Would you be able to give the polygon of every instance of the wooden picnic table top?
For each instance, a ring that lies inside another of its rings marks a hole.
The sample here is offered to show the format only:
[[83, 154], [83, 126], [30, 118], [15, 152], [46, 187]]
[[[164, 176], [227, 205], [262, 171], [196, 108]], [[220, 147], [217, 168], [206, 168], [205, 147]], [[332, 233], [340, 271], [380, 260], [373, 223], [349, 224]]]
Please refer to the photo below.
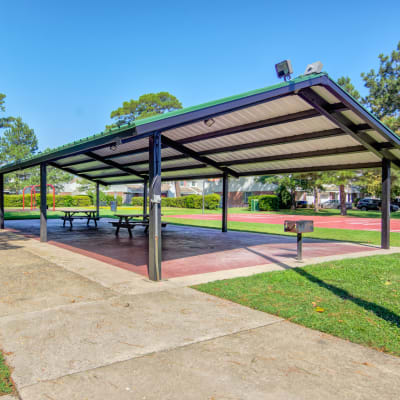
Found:
[[148, 218], [151, 216], [148, 214], [136, 214], [118, 213], [113, 214], [117, 217], [121, 217], [142, 218]]
[[66, 213], [72, 213], [70, 212], [76, 213], [80, 212], [85, 213], [95, 213], [96, 211], [97, 210], [89, 209], [75, 209], [69, 208], [71, 209], [58, 209], [57, 211], [63, 212]]
[[[134, 214], [118, 213], [113, 214], [117, 217], [124, 218], [130, 217], [131, 218], [149, 218], [150, 216], [150, 214]], [[163, 214], [160, 215], [163, 216]]]

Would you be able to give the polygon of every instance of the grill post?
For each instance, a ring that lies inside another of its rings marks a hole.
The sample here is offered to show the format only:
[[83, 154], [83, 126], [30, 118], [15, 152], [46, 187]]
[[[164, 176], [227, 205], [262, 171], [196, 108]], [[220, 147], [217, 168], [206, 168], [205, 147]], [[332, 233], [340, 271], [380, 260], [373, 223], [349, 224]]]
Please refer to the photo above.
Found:
[[300, 261], [302, 260], [302, 246], [303, 242], [302, 233], [297, 233], [297, 260]]
[[229, 183], [229, 179], [227, 173], [223, 173], [223, 189], [222, 210], [222, 232], [227, 232], [228, 228], [228, 203]]
[[382, 159], [382, 192], [381, 215], [381, 247], [384, 249], [390, 249], [390, 206], [391, 184], [391, 161], [387, 159]]

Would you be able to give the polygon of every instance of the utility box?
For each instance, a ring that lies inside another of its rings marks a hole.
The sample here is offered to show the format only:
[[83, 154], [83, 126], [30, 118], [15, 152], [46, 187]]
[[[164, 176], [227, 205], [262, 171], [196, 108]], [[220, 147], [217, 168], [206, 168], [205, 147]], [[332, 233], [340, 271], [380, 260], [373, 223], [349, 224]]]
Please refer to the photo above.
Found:
[[110, 204], [110, 209], [112, 212], [116, 212], [117, 210], [117, 201], [111, 201]]
[[304, 233], [313, 232], [314, 230], [313, 221], [311, 220], [302, 220], [296, 221], [290, 220], [286, 220], [284, 223], [284, 231], [287, 232], [300, 233]]
[[314, 232], [313, 220], [300, 220], [296, 221], [292, 220], [286, 220], [284, 223], [284, 231], [287, 232], [297, 233], [297, 260], [300, 261], [302, 260], [302, 246], [303, 242], [302, 235], [303, 233]]
[[259, 200], [257, 199], [251, 199], [251, 211], [259, 211]]

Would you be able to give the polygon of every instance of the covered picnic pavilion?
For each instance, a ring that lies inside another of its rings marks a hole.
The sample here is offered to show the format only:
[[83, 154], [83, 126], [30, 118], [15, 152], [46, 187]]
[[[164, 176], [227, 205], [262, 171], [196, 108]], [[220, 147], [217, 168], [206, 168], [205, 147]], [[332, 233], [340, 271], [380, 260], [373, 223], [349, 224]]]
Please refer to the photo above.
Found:
[[[49, 151], [43, 152], [21, 161], [0, 167], [0, 228], [4, 230], [4, 177], [7, 173], [40, 165], [40, 241], [47, 242], [46, 169], [48, 165], [58, 168], [96, 183], [98, 194], [100, 185], [144, 183], [144, 199], [143, 214], [147, 213], [147, 186], [149, 193], [148, 277], [152, 280], [162, 280], [161, 187], [161, 181], [188, 180], [214, 178], [223, 178], [222, 215], [222, 232], [228, 232], [228, 189], [229, 179], [244, 176], [268, 175], [303, 172], [369, 168], [382, 168], [381, 248], [390, 248], [390, 205], [391, 167], [400, 167], [400, 138], [390, 130], [324, 73], [303, 76], [269, 87], [133, 122]], [[95, 209], [99, 216], [99, 195]]]

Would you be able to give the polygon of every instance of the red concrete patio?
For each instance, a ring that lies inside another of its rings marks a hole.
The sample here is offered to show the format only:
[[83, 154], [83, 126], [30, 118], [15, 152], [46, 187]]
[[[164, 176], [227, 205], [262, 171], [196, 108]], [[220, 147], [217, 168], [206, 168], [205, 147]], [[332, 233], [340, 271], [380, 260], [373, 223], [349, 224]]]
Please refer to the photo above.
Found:
[[[169, 225], [163, 232], [163, 278], [171, 278], [260, 265], [277, 262], [281, 263], [296, 258], [296, 241], [295, 237], [229, 231], [225, 233], [212, 229], [198, 228]], [[110, 264], [142, 275], [147, 277], [148, 239], [142, 227], [135, 228], [132, 240], [125, 231], [121, 232], [119, 237], [114, 236], [115, 229], [104, 219], [100, 221], [98, 229], [87, 228], [84, 222], [77, 222], [73, 231], [62, 227], [62, 222], [58, 220], [48, 220], [49, 236], [49, 242], [54, 245]], [[377, 249], [370, 246], [312, 239], [305, 239], [302, 257], [307, 258], [344, 254], [349, 254]], [[34, 220], [7, 221], [7, 229], [11, 229], [32, 237], [39, 237], [39, 220]]]

